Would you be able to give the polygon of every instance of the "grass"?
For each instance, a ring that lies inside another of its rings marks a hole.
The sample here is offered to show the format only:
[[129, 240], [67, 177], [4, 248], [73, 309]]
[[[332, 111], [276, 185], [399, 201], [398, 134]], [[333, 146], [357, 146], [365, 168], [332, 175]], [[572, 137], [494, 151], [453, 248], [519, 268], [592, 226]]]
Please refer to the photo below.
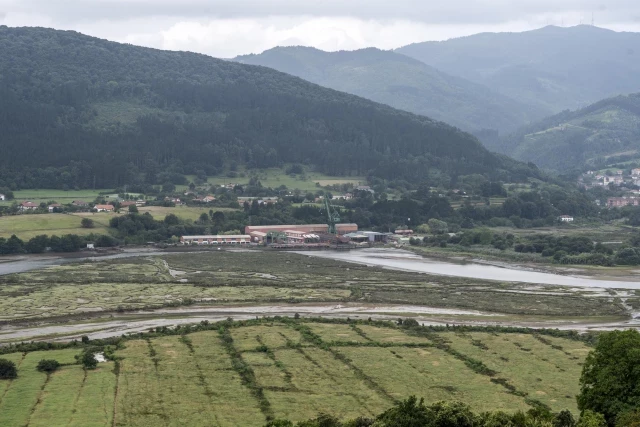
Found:
[[56, 201], [57, 203], [64, 204], [70, 203], [75, 200], [83, 200], [89, 204], [101, 194], [99, 193], [113, 192], [113, 189], [99, 189], [93, 190], [89, 189], [85, 190], [69, 190], [69, 191], [50, 189], [41, 189], [39, 190], [20, 190], [14, 191], [14, 200], [8, 201], [0, 201], [0, 205], [4, 205], [8, 206], [15, 202], [20, 203], [27, 200], [38, 204], [42, 202], [47, 203], [50, 201]]
[[[69, 264], [30, 272], [0, 277], [0, 320], [39, 319], [61, 316], [77, 316], [87, 312], [106, 312], [193, 304], [230, 304], [315, 303], [320, 302], [387, 303], [436, 307], [470, 309], [517, 316], [568, 318], [610, 317], [625, 318], [626, 312], [613, 295], [594, 290], [568, 291], [561, 287], [537, 285], [533, 288], [526, 284], [496, 282], [395, 271], [283, 252], [257, 251], [233, 252], [222, 251], [166, 255]], [[345, 334], [358, 342], [362, 336], [348, 329]], [[166, 267], [185, 273], [173, 278]], [[326, 340], [344, 341], [345, 337], [333, 336]], [[629, 297], [629, 304], [639, 301], [637, 297]]]
[[155, 219], [160, 220], [164, 219], [164, 217], [170, 214], [173, 214], [182, 219], [195, 221], [204, 213], [208, 214], [209, 210], [227, 212], [236, 211], [236, 209], [229, 208], [207, 207], [206, 206], [200, 207], [177, 206], [175, 207], [151, 206], [139, 207], [139, 213], [150, 213]]
[[[452, 332], [430, 333], [426, 336], [415, 336], [393, 325], [315, 323], [311, 321], [282, 322], [266, 319], [253, 326], [236, 325], [229, 330], [231, 338], [225, 345], [222, 334], [215, 330], [126, 341], [125, 346], [116, 352], [118, 367], [112, 362], [100, 364], [97, 370], [85, 372], [79, 365], [71, 364], [48, 376], [35, 370], [36, 361], [45, 358], [73, 364], [77, 349], [4, 355], [19, 365], [19, 379], [0, 382], [0, 426], [31, 425], [113, 426], [186, 425], [263, 426], [269, 416], [297, 421], [317, 416], [321, 412], [332, 413], [343, 419], [380, 413], [397, 401], [412, 395], [424, 397], [427, 403], [443, 400], [465, 401], [475, 410], [528, 410], [536, 399], [556, 411], [566, 409], [577, 412], [575, 401], [581, 367], [589, 348], [582, 342], [547, 336], [539, 337], [527, 334], [474, 332], [463, 334]], [[470, 368], [460, 357], [478, 360], [496, 373], [487, 375]], [[361, 332], [386, 344], [365, 340], [358, 342], [351, 339], [351, 332], [362, 339]], [[331, 342], [347, 333], [350, 342]]]
[[[244, 185], [248, 184], [251, 177], [256, 176], [265, 187], [277, 188], [284, 185], [290, 190], [298, 189], [304, 193], [309, 192], [314, 192], [321, 188], [319, 187], [350, 183], [355, 185], [366, 184], [366, 177], [360, 176], [338, 177], [323, 174], [316, 172], [306, 172], [303, 179], [301, 175], [290, 176], [286, 174], [284, 170], [279, 168], [269, 168], [271, 169], [241, 171], [238, 173], [244, 173], [244, 177], [239, 176], [235, 178], [221, 176], [209, 177], [207, 182], [211, 185], [237, 184]], [[191, 180], [195, 179], [195, 176], [187, 176]]]
[[87, 235], [92, 233], [101, 234], [108, 234], [108, 219], [112, 215], [105, 213], [99, 214], [84, 214], [94, 220], [95, 227], [90, 229], [81, 227], [81, 220], [83, 215], [77, 214], [31, 214], [8, 216], [4, 216], [0, 217], [0, 237], [7, 238], [14, 234], [23, 240], [27, 240], [37, 235], [45, 234], [48, 235], [59, 235], [70, 234]]

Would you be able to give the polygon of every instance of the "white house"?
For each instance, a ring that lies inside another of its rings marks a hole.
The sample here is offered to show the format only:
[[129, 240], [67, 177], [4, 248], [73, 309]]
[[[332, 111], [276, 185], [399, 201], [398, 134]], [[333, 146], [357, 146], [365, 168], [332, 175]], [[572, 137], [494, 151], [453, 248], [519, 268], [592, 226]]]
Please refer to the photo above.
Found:
[[39, 205], [36, 204], [29, 201], [25, 201], [20, 204], [19, 209], [22, 211], [30, 210], [34, 210], [38, 209]]
[[0, 201], [2, 201], [6, 200], [6, 196], [4, 194], [0, 194]]
[[559, 218], [561, 222], [573, 222], [574, 220], [575, 219], [571, 216], [567, 215], [563, 215], [559, 217]]

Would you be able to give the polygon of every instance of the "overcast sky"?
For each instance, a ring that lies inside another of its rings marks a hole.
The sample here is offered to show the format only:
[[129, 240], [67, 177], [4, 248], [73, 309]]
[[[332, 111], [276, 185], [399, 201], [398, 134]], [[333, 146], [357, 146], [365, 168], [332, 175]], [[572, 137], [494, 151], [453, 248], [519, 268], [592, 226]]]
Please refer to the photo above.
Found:
[[17, 26], [39, 26], [73, 30], [111, 40], [164, 49], [193, 51], [226, 58], [249, 53], [258, 53], [278, 45], [305, 45], [327, 50], [349, 50], [372, 46], [388, 49], [426, 40], [442, 40], [481, 32], [522, 31], [538, 28], [548, 24], [571, 26], [581, 22], [590, 23], [593, 15], [597, 26], [623, 31], [640, 31], [640, 0], [0, 0], [0, 25]]

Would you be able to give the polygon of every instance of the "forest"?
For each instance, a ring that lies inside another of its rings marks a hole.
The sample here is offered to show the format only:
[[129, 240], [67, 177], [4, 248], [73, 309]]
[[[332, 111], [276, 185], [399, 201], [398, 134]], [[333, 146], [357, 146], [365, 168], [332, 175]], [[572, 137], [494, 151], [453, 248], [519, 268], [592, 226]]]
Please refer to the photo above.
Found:
[[163, 184], [161, 174], [168, 171], [178, 174], [215, 175], [239, 165], [264, 168], [299, 162], [329, 175], [347, 176], [353, 174], [426, 182], [442, 176], [477, 173], [494, 180], [520, 182], [542, 175], [535, 167], [489, 152], [474, 137], [448, 125], [315, 85], [274, 70], [219, 60], [201, 54], [163, 51], [110, 42], [73, 32], [36, 28], [11, 28], [0, 26], [0, 127], [4, 130], [0, 143], [0, 186], [12, 189], [37, 188], [104, 188], [124, 185]]

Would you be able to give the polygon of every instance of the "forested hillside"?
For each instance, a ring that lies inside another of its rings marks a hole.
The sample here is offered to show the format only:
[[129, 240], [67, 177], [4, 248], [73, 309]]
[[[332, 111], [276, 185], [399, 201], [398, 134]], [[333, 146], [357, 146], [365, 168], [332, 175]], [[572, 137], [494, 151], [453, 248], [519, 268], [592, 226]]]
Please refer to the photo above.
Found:
[[[475, 138], [448, 125], [315, 85], [274, 70], [215, 59], [201, 54], [163, 51], [115, 43], [70, 32], [36, 28], [0, 28], [0, 126], [4, 134], [0, 144], [1, 186], [62, 185], [103, 187], [156, 181], [160, 172], [217, 174], [225, 168], [243, 164], [252, 167], [270, 167], [289, 162], [308, 164], [325, 173], [340, 175], [371, 173], [376, 176], [391, 179], [426, 180], [431, 176], [479, 173], [507, 181], [520, 180], [537, 173], [535, 169], [488, 152]], [[46, 167], [67, 167], [63, 169], [35, 170]]]
[[523, 161], [531, 161], [541, 167], [558, 171], [566, 171], [570, 169], [582, 170], [588, 168], [600, 168], [613, 161], [634, 160], [640, 158], [640, 93], [603, 100], [577, 111], [566, 111], [521, 129], [514, 134], [504, 138], [492, 148]]
[[417, 43], [398, 49], [398, 52], [422, 61], [443, 71], [487, 86], [521, 102], [549, 109], [556, 113], [566, 109], [576, 109], [605, 98], [640, 91], [640, 80], [637, 76], [640, 71], [640, 33], [616, 32], [591, 26], [582, 25], [568, 28], [549, 26], [538, 30], [519, 33], [486, 33], [439, 42]]
[[330, 88], [354, 94], [404, 110], [434, 118], [471, 132], [483, 129], [494, 129], [502, 131], [514, 130], [519, 126], [550, 114], [549, 110], [528, 106], [479, 84], [444, 73], [415, 59], [396, 53], [372, 48], [353, 51], [325, 52], [312, 47], [276, 47], [257, 55], [248, 55], [235, 58], [238, 62], [269, 67]]

